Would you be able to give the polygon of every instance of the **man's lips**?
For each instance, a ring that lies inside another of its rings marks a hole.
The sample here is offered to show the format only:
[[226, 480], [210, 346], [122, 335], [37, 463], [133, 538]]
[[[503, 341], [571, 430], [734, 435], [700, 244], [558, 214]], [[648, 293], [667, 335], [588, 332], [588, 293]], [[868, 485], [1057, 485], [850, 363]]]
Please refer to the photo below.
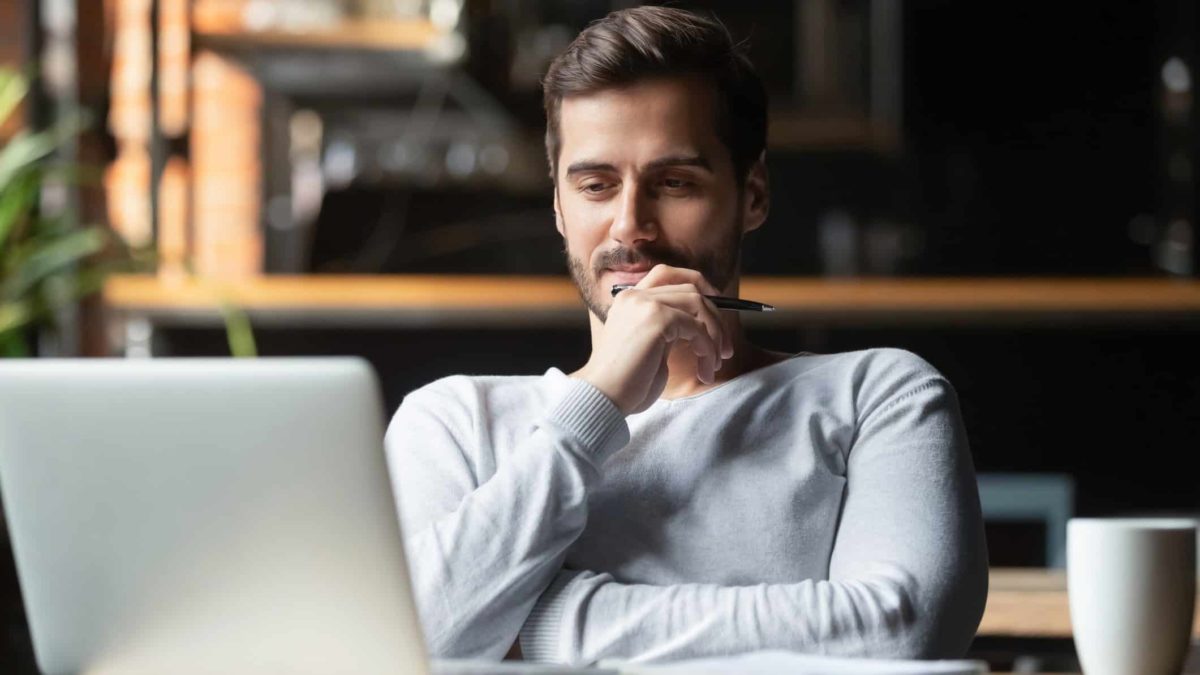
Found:
[[649, 273], [650, 267], [643, 267], [639, 266], [619, 269], [612, 268], [605, 270], [602, 276], [606, 278], [607, 288], [611, 288], [611, 285], [622, 284], [636, 284]]

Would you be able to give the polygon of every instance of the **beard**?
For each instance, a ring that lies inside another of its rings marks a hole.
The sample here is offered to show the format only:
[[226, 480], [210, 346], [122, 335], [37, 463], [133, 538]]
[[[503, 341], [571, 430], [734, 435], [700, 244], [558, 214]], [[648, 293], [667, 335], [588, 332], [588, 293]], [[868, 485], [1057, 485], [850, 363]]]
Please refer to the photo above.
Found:
[[588, 310], [604, 323], [613, 300], [610, 288], [600, 288], [598, 281], [601, 274], [612, 266], [647, 264], [651, 266], [661, 263], [671, 266], [696, 270], [714, 287], [719, 290], [725, 289], [737, 274], [740, 261], [740, 253], [742, 238], [740, 217], [729, 229], [727, 238], [714, 249], [694, 254], [664, 245], [651, 244], [633, 249], [620, 247], [601, 253], [591, 265], [586, 264], [564, 247], [564, 253], [571, 278]]

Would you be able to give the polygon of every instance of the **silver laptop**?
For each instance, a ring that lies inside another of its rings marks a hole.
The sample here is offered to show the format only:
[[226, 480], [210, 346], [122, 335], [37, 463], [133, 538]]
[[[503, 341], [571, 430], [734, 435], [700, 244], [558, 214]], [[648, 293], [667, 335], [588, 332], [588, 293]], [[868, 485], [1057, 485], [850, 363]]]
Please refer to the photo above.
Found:
[[[382, 410], [377, 381], [369, 365], [358, 359], [35, 360], [0, 362], [0, 487], [39, 668], [45, 673], [104, 672], [136, 673], [197, 672], [426, 673], [430, 669], [410, 590], [402, 542], [382, 447]], [[448, 662], [436, 664], [436, 672], [599, 672], [557, 668]]]

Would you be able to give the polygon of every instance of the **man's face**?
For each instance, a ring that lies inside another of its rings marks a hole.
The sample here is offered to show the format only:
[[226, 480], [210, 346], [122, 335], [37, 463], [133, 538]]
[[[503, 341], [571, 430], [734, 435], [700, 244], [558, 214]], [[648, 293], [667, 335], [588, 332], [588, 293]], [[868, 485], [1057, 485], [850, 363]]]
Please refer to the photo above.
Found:
[[636, 283], [657, 263], [695, 269], [719, 290], [727, 289], [736, 278], [743, 230], [742, 203], [729, 152], [716, 136], [713, 89], [692, 78], [645, 80], [628, 86], [564, 98], [560, 110], [560, 153], [557, 167], [555, 205], [560, 233], [564, 236], [568, 268], [589, 310], [604, 322], [612, 301], [611, 285]]

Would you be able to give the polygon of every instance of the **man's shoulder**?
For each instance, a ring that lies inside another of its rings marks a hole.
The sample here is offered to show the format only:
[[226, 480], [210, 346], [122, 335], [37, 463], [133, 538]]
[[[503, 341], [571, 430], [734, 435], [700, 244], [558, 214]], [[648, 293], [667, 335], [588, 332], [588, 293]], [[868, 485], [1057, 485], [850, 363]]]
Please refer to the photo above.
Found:
[[419, 406], [426, 409], [440, 410], [444, 409], [471, 416], [488, 415], [538, 404], [544, 402], [565, 377], [559, 370], [552, 368], [542, 375], [478, 375], [460, 374], [445, 376], [415, 389], [405, 396], [403, 405]]
[[937, 384], [949, 385], [938, 369], [920, 356], [908, 350], [896, 348], [872, 348], [863, 350], [824, 354], [803, 354], [794, 359], [792, 383], [807, 389], [823, 389], [834, 395], [845, 394], [853, 400], [858, 411], [866, 410], [895, 399], [917, 389]]
[[409, 392], [393, 416], [388, 428], [388, 438], [412, 438], [415, 429], [426, 429], [450, 435], [468, 461], [477, 480], [482, 481], [495, 470], [496, 460], [518, 444], [529, 432], [531, 424], [545, 409], [558, 387], [568, 384], [566, 376], [555, 368], [542, 375], [507, 376], [487, 375], [453, 375], [440, 378]]
[[905, 349], [886, 347], [825, 354], [802, 353], [794, 360], [797, 372], [818, 377], [825, 376], [838, 383], [852, 385], [914, 382], [943, 377], [937, 369], [922, 357]]
[[792, 419], [808, 424], [814, 419], [819, 420], [831, 438], [844, 438], [844, 450], [849, 451], [850, 441], [863, 426], [898, 405], [912, 405], [921, 408], [931, 405], [939, 406], [956, 402], [956, 393], [937, 368], [920, 356], [910, 351], [892, 348], [873, 348], [864, 350], [822, 354], [801, 354], [788, 361], [788, 365], [779, 369], [774, 387], [786, 389], [781, 400], [791, 402], [799, 414]]

